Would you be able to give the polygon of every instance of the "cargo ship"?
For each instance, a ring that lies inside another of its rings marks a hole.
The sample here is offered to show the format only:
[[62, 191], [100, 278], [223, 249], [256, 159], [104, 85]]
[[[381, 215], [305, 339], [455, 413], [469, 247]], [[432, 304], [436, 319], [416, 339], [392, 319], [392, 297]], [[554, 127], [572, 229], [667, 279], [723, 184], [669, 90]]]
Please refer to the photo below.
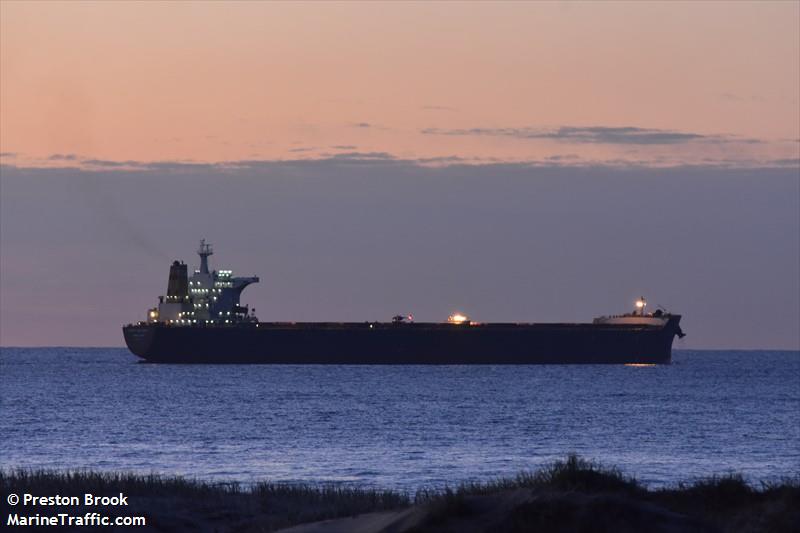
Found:
[[673, 338], [684, 336], [679, 325], [681, 316], [661, 309], [649, 313], [645, 298], [639, 299], [631, 313], [596, 318], [590, 323], [523, 323], [475, 322], [462, 313], [454, 313], [444, 322], [415, 322], [411, 316], [397, 314], [389, 321], [337, 322], [259, 322], [253, 309], [240, 303], [241, 292], [248, 286], [259, 281], [258, 277], [234, 277], [231, 270], [209, 270], [209, 258], [213, 253], [211, 245], [202, 240], [199, 249], [200, 265], [190, 278], [186, 263], [174, 261], [170, 268], [166, 295], [160, 297], [157, 307], [149, 309], [145, 320], [123, 326], [124, 339], [131, 352], [148, 362], [161, 363], [251, 364], [547, 364], [670, 364]]

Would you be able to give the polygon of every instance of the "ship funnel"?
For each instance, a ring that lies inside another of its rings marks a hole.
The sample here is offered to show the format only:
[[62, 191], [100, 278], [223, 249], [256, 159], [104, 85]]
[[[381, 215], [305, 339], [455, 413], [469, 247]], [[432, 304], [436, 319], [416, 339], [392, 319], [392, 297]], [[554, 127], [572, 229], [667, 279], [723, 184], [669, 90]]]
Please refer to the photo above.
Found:
[[167, 302], [173, 301], [182, 301], [188, 297], [188, 285], [187, 264], [178, 261], [174, 261], [171, 266], [170, 270], [167, 293]]
[[200, 272], [204, 274], [209, 274], [208, 261], [208, 256], [212, 255], [213, 251], [211, 245], [206, 243], [205, 239], [201, 239], [199, 248], [197, 253], [200, 255], [201, 261]]

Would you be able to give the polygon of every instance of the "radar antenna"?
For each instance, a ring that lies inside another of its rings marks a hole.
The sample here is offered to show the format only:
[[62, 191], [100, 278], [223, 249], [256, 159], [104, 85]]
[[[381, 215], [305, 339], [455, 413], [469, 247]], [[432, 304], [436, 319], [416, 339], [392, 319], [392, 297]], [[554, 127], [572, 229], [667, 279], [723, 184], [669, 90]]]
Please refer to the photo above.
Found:
[[197, 252], [201, 259], [201, 263], [200, 272], [205, 274], [209, 274], [208, 261], [208, 256], [212, 255], [213, 251], [211, 245], [206, 243], [205, 239], [201, 239], [199, 248]]

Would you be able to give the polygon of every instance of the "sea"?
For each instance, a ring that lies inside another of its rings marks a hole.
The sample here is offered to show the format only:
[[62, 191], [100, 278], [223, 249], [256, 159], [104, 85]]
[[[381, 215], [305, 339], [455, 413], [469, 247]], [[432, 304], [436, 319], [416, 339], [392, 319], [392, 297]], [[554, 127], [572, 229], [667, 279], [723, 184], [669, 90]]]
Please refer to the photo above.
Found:
[[145, 364], [122, 348], [1, 348], [0, 353], [0, 464], [1, 468], [83, 469], [176, 475], [216, 482], [274, 482], [359, 485], [411, 492], [517, 475], [574, 454], [613, 467], [654, 488], [737, 472], [755, 484], [800, 476], [800, 351], [675, 351], [671, 366], [189, 366]]

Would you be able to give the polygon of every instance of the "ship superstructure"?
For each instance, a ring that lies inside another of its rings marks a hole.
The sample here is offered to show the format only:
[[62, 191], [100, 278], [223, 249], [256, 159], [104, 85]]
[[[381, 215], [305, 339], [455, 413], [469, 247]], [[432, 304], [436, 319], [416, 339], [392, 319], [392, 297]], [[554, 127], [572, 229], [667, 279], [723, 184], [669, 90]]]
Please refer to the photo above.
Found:
[[152, 323], [164, 323], [174, 325], [212, 324], [217, 323], [227, 324], [243, 322], [257, 322], [257, 318], [250, 311], [248, 307], [240, 304], [241, 293], [250, 284], [259, 282], [259, 277], [234, 277], [231, 270], [209, 270], [209, 256], [213, 255], [213, 247], [202, 239], [197, 253], [200, 257], [200, 267], [188, 278], [187, 265], [180, 261], [175, 261], [171, 264], [166, 296], [159, 297], [159, 306], [148, 310], [148, 321]]

